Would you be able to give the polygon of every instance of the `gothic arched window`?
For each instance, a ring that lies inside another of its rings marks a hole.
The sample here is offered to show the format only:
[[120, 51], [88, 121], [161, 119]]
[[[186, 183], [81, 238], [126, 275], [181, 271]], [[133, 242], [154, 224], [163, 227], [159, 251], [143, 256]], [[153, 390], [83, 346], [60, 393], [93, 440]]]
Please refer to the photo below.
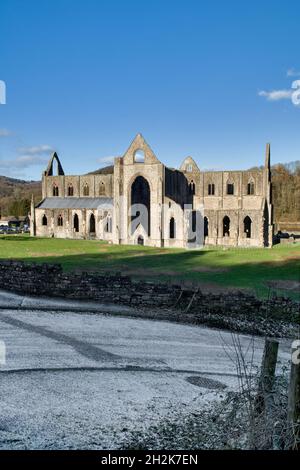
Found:
[[106, 223], [104, 229], [105, 232], [108, 233], [112, 233], [112, 218], [111, 216], [107, 216]]
[[170, 220], [169, 229], [169, 238], [172, 239], [176, 238], [176, 225], [174, 217], [173, 216]]
[[246, 238], [251, 238], [251, 228], [252, 222], [250, 217], [248, 216], [247, 215], [244, 219], [243, 224], [244, 222], [244, 233], [246, 234]]
[[74, 230], [75, 232], [79, 232], [79, 218], [77, 214], [75, 214], [74, 217], [73, 222]]
[[208, 235], [209, 225], [209, 221], [207, 217], [204, 217], [204, 237], [207, 237]]
[[68, 186], [68, 196], [73, 196], [74, 194], [74, 189], [72, 184], [70, 183]]
[[105, 186], [104, 182], [101, 182], [99, 188], [99, 194], [100, 196], [104, 196], [105, 194]]
[[252, 181], [248, 182], [247, 187], [247, 195], [254, 195], [255, 189], [254, 183], [255, 182]]
[[230, 220], [228, 216], [225, 216], [223, 219], [223, 237], [228, 236], [230, 236]]
[[60, 228], [61, 227], [63, 226], [63, 218], [61, 214], [58, 216], [57, 223], [57, 224]]
[[56, 183], [54, 183], [53, 186], [53, 196], [55, 197], [59, 196], [59, 189]]
[[192, 196], [193, 195], [195, 194], [195, 184], [192, 179], [191, 182], [189, 184], [189, 192]]
[[91, 233], [95, 233], [96, 231], [96, 227], [95, 218], [94, 214], [92, 214], [90, 215], [89, 226], [89, 232]]
[[232, 183], [227, 183], [227, 195], [234, 195], [234, 184]]
[[87, 183], [86, 182], [83, 188], [83, 195], [85, 196], [89, 196], [89, 187]]
[[208, 186], [208, 195], [215, 195], [215, 184], [211, 183], [209, 183]]

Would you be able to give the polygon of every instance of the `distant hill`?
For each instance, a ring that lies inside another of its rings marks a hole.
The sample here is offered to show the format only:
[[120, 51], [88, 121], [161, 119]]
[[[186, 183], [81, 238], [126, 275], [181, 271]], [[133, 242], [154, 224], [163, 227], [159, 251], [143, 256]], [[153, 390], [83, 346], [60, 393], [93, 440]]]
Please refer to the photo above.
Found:
[[41, 182], [39, 181], [29, 181], [12, 178], [0, 175], [0, 197], [6, 196], [10, 196], [14, 194], [15, 190], [24, 190], [26, 191], [32, 189], [35, 191], [38, 189], [41, 189]]
[[31, 195], [34, 195], [35, 203], [42, 199], [41, 181], [27, 181], [4, 176], [0, 176], [0, 213], [1, 217], [9, 215], [20, 216], [27, 215], [30, 205]]
[[104, 167], [88, 173], [88, 175], [93, 175], [102, 174], [106, 175], [107, 174], [113, 174], [114, 172], [114, 167], [113, 165], [109, 165], [109, 166]]

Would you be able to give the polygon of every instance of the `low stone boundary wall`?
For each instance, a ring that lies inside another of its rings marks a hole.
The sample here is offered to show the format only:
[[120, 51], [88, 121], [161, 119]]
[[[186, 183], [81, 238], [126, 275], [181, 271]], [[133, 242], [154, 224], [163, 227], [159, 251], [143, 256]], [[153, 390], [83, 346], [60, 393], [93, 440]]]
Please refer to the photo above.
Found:
[[232, 291], [220, 294], [196, 292], [185, 287], [182, 294], [182, 286], [175, 284], [159, 283], [133, 280], [129, 277], [117, 274], [81, 273], [64, 273], [61, 266], [57, 264], [39, 264], [8, 260], [0, 262], [0, 288], [21, 294], [71, 299], [100, 301], [102, 303], [109, 303], [140, 307], [167, 308], [173, 307], [185, 311], [189, 305], [189, 312], [199, 312], [209, 315], [219, 314], [238, 316], [244, 315], [247, 319], [259, 316], [268, 317], [271, 311], [270, 317], [299, 322], [299, 304], [287, 298], [274, 298], [262, 301], [254, 296], [240, 291]]
[[106, 303], [110, 303], [130, 305], [144, 305], [164, 307], [172, 305], [173, 300], [180, 291], [180, 286], [168, 286], [151, 282], [138, 282], [132, 281], [130, 277], [117, 274], [79, 273], [64, 273], [60, 264], [44, 264], [28, 263], [17, 261], [2, 261], [0, 264], [0, 288], [21, 294], [54, 297], [61, 297], [69, 299], [88, 300], [96, 300]]

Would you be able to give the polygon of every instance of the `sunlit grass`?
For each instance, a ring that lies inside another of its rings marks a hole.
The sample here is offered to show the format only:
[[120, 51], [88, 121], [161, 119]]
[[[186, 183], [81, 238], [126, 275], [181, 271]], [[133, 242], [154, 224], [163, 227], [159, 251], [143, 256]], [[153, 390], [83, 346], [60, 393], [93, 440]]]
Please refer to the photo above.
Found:
[[[270, 282], [279, 281], [300, 281], [300, 244], [284, 245], [276, 245], [272, 249], [254, 248], [207, 248], [200, 250], [168, 249], [146, 247], [137, 245], [112, 245], [104, 242], [93, 240], [74, 240], [39, 238], [32, 238], [28, 236], [11, 235], [0, 237], [0, 259], [18, 259], [34, 262], [61, 263], [65, 271], [78, 271], [121, 272], [137, 278], [144, 277], [157, 280], [188, 281], [225, 287], [248, 288], [254, 290], [259, 293], [266, 294]], [[296, 296], [297, 292], [287, 290], [291, 296]]]

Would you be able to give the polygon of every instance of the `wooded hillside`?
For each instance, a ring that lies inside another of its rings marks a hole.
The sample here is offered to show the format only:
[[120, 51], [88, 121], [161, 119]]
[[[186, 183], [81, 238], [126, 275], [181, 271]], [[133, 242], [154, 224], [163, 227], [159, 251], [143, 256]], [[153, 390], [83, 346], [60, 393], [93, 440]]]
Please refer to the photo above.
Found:
[[30, 204], [31, 196], [33, 193], [36, 203], [42, 198], [41, 190], [41, 182], [37, 181], [27, 181], [10, 178], [4, 176], [0, 176], [0, 215], [3, 217], [10, 215], [18, 217], [19, 216], [27, 215], [30, 209]]
[[277, 165], [272, 168], [272, 196], [274, 208], [274, 219], [275, 223], [281, 221], [300, 222], [300, 167], [298, 166], [294, 172], [289, 171], [284, 165]]

